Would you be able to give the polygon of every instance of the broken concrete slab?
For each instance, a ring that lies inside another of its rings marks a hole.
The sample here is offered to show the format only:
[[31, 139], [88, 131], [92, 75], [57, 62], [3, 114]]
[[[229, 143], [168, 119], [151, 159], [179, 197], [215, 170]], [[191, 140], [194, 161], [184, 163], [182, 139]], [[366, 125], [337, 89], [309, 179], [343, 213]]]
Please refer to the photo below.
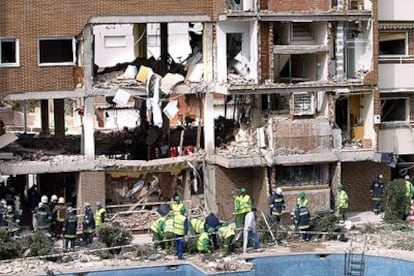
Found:
[[162, 79], [161, 82], [161, 86], [160, 88], [163, 93], [168, 94], [172, 93], [174, 88], [178, 83], [183, 82], [185, 78], [182, 75], [178, 74], [167, 73]]
[[2, 148], [12, 143], [17, 140], [18, 140], [18, 138], [15, 134], [11, 133], [7, 133], [1, 136], [0, 137], [0, 148]]

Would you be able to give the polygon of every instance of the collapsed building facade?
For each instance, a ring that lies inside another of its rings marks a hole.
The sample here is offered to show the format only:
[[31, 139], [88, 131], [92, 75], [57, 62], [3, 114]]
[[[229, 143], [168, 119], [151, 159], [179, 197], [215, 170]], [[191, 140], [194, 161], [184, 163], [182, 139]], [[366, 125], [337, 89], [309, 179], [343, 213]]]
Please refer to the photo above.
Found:
[[[268, 211], [267, 197], [277, 187], [282, 187], [290, 210], [299, 191], [305, 191], [311, 202], [311, 212], [333, 209], [337, 183], [343, 183], [349, 195], [351, 211], [370, 210], [370, 182], [380, 172], [389, 180], [395, 156], [389, 147], [379, 151], [382, 104], [378, 87], [378, 25], [376, 0], [296, 1], [269, 0], [253, 1], [191, 1], [169, 2], [160, 0], [122, 3], [111, 1], [63, 1], [48, 6], [49, 0], [28, 4], [24, 1], [3, 1], [0, 5], [2, 11], [0, 35], [2, 50], [0, 73], [0, 88], [3, 100], [19, 104], [22, 111], [23, 128], [17, 136], [3, 135], [3, 160], [0, 166], [0, 173], [9, 176], [8, 182], [23, 193], [35, 184], [39, 185], [41, 193], [63, 195], [77, 207], [88, 201], [104, 200], [107, 206], [134, 206], [138, 203], [167, 201], [178, 193], [193, 206], [201, 205], [216, 213], [223, 219], [231, 218], [234, 206], [231, 192], [245, 186], [259, 210]], [[28, 128], [30, 104], [34, 101], [40, 101], [40, 135], [31, 135]], [[171, 31], [180, 23], [188, 39], [177, 48], [188, 48], [188, 57], [173, 55], [171, 45], [177, 43]], [[79, 123], [80, 137], [67, 136], [68, 117]], [[50, 138], [54, 140], [41, 150], [28, 150], [40, 141]], [[121, 114], [127, 118], [125, 127], [119, 128], [117, 121], [108, 120]], [[16, 160], [16, 153], [30, 155], [27, 160]], [[101, 56], [111, 59], [108, 63], [96, 63]], [[151, 35], [151, 28], [157, 28], [156, 36]], [[6, 130], [13, 129], [6, 121]]]

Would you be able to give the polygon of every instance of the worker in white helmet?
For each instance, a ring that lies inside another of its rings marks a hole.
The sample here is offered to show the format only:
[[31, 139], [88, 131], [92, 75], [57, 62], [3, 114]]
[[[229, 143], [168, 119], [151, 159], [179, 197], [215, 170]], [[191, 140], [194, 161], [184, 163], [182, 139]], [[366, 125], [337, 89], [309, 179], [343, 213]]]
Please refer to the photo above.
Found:
[[384, 189], [384, 178], [382, 174], [379, 174], [376, 179], [372, 182], [370, 192], [371, 190], [371, 195], [373, 207], [372, 211], [376, 214], [379, 214], [381, 210], [381, 205]]
[[282, 212], [282, 211], [286, 209], [285, 201], [284, 198], [282, 190], [279, 186], [275, 191], [270, 197], [269, 200], [270, 213], [271, 221], [274, 223], [279, 223], [281, 218]]

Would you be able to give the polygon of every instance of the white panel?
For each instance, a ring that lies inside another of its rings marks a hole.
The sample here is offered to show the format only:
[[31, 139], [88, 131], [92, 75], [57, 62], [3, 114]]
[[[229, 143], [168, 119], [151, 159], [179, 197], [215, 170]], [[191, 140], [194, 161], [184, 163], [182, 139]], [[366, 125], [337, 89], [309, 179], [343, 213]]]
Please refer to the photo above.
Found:
[[405, 89], [409, 88], [414, 89], [414, 80], [413, 76], [414, 70], [414, 64], [379, 64], [379, 72], [378, 85], [380, 89], [384, 89], [399, 88]]
[[383, 129], [379, 131], [379, 144], [378, 150], [381, 152], [393, 152], [397, 154], [414, 154], [414, 130], [408, 128]]
[[402, 21], [406, 20], [411, 21], [413, 20], [414, 1], [410, 0], [378, 0], [378, 14], [379, 20], [384, 21], [394, 21], [392, 20]]

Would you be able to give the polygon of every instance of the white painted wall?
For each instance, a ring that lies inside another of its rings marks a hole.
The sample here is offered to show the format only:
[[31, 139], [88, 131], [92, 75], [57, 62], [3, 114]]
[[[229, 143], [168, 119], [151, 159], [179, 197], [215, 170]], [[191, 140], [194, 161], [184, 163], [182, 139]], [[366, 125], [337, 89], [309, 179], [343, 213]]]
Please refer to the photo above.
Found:
[[364, 129], [364, 139], [371, 139], [372, 145], [374, 148], [376, 145], [376, 132], [374, 128], [374, 98], [372, 92], [371, 94], [365, 95], [361, 95], [360, 100], [361, 109], [360, 114], [364, 121], [363, 123]]
[[118, 63], [130, 62], [135, 59], [134, 50], [133, 24], [117, 24], [115, 25], [98, 25], [94, 26], [93, 31], [95, 38], [95, 57], [94, 55], [95, 63], [100, 67], [110, 67], [114, 66]]
[[379, 146], [378, 150], [381, 152], [393, 152], [397, 154], [414, 154], [414, 129], [408, 128], [394, 128], [392, 129], [381, 129], [379, 132]]
[[109, 109], [104, 112], [107, 112], [108, 116], [105, 116], [105, 124], [104, 128], [111, 129], [121, 129], [125, 127], [131, 128], [135, 128], [137, 125], [137, 121], [139, 117], [139, 111], [134, 109]]
[[413, 79], [414, 71], [414, 64], [379, 64], [379, 77], [378, 82], [379, 88], [383, 90], [387, 89], [388, 90], [392, 89], [399, 90], [414, 90], [414, 77]]
[[217, 22], [217, 61], [216, 65], [217, 75], [217, 79], [219, 83], [227, 83], [227, 52], [220, 49], [226, 49], [227, 44], [226, 37], [227, 33], [242, 33], [242, 55], [250, 60], [250, 68], [255, 81], [257, 84], [257, 61], [258, 63], [257, 35], [258, 27], [257, 22], [251, 22], [245, 21], [241, 22]]
[[395, 20], [400, 21], [408, 20], [409, 21], [413, 21], [414, 0], [378, 0], [378, 16], [379, 20], [384, 21], [391, 21]]

